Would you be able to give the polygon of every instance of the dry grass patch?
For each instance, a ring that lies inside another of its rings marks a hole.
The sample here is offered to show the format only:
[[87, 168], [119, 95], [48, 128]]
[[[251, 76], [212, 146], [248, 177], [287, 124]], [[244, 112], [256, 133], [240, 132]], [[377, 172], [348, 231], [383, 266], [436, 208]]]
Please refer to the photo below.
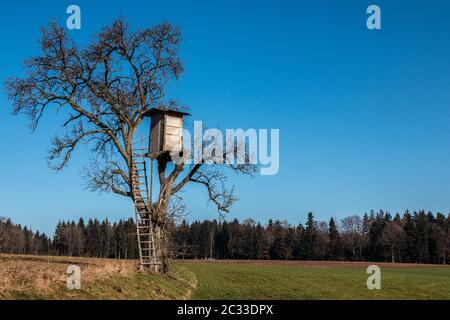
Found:
[[[189, 298], [192, 291], [195, 286], [195, 275], [182, 268], [177, 267], [167, 276], [154, 275], [137, 272], [137, 261], [91, 258], [31, 256], [21, 255], [0, 255], [0, 299], [176, 299]], [[67, 276], [66, 272], [69, 265], [78, 265], [81, 270], [81, 290], [68, 290], [66, 286]]]
[[132, 261], [89, 258], [29, 256], [25, 255], [2, 255], [0, 257], [0, 298], [5, 299], [12, 299], [22, 294], [31, 295], [44, 296], [66, 285], [67, 276], [66, 272], [68, 266], [73, 265], [79, 266], [81, 270], [83, 284], [87, 284], [119, 276], [127, 276], [134, 272], [136, 263]]

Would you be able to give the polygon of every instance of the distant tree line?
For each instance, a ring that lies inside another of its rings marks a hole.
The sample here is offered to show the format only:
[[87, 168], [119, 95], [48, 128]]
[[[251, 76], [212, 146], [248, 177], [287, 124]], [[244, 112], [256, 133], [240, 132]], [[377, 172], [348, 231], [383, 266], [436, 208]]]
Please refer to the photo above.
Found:
[[0, 253], [26, 254], [72, 256], [101, 257], [106, 258], [129, 259], [136, 259], [138, 256], [136, 234], [136, 226], [133, 219], [121, 220], [116, 223], [111, 223], [106, 219], [102, 221], [95, 219], [90, 219], [86, 224], [81, 217], [78, 222], [72, 221], [60, 221], [57, 225], [53, 237], [42, 234], [38, 232], [34, 233], [28, 228], [13, 224], [10, 219], [0, 218]]
[[270, 221], [264, 226], [250, 219], [240, 222], [236, 219], [231, 222], [203, 221], [196, 221], [191, 224], [184, 221], [177, 227], [173, 234], [174, 248], [180, 258], [250, 259], [295, 260], [331, 260], [354, 261], [381, 261], [427, 263], [448, 263], [450, 256], [450, 216], [439, 213], [435, 216], [430, 212], [423, 211], [392, 215], [381, 210], [377, 212], [372, 211], [362, 217], [355, 215], [336, 221], [333, 217], [327, 222], [315, 221], [313, 214], [309, 213], [306, 223], [294, 226], [285, 221]]
[[[305, 224], [294, 226], [285, 221], [270, 220], [265, 226], [250, 219], [242, 222], [235, 220], [229, 222], [213, 220], [195, 221], [190, 224], [185, 220], [173, 228], [172, 236], [172, 251], [174, 257], [190, 259], [246, 259], [375, 261], [407, 262], [446, 264], [450, 257], [450, 215], [421, 211], [392, 215], [381, 210], [377, 212], [372, 211], [362, 217], [356, 215], [344, 218], [338, 221], [332, 217], [328, 222], [316, 221], [313, 214], [309, 213]], [[56, 227], [53, 238], [14, 224], [8, 219], [0, 219], [0, 253], [35, 254], [98, 257], [124, 259], [136, 259], [138, 255], [136, 237], [136, 227], [133, 219], [124, 220], [114, 223], [104, 220], [90, 219], [86, 224], [82, 218], [78, 221], [60, 221]]]
[[49, 250], [51, 243], [50, 239], [44, 234], [38, 232], [34, 233], [31, 229], [14, 224], [10, 219], [0, 217], [0, 253], [30, 254], [46, 254]]

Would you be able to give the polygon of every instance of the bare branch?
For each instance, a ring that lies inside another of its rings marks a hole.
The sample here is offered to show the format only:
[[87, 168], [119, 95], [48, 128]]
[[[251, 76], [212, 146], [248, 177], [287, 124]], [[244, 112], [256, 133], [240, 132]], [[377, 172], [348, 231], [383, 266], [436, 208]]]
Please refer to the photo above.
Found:
[[204, 185], [206, 187], [208, 194], [210, 202], [211, 201], [216, 205], [219, 212], [223, 212], [228, 213], [231, 206], [237, 199], [234, 195], [234, 187], [228, 189], [225, 187], [226, 177], [224, 174], [217, 170], [213, 171], [199, 172], [192, 178], [191, 177], [190, 181]]
[[[56, 136], [52, 142], [53, 145], [49, 152], [48, 160], [49, 162], [49, 166], [54, 170], [59, 171], [63, 169], [68, 163], [70, 159], [72, 153], [76, 147], [84, 138], [98, 134], [102, 134], [102, 130], [97, 130], [83, 131], [83, 126], [80, 122], [77, 126], [73, 127], [72, 132], [61, 137]], [[62, 158], [60, 162], [56, 164], [53, 163], [53, 161], [60, 158]]]

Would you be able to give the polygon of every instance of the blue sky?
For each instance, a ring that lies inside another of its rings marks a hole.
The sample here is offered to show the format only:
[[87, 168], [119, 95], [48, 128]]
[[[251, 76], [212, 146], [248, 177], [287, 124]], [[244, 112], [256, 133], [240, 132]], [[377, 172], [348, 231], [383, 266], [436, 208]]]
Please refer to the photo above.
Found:
[[[82, 12], [82, 30], [68, 32], [79, 44], [87, 43], [99, 28], [119, 16], [127, 18], [136, 29], [167, 20], [183, 29], [183, 40], [180, 53], [186, 72], [170, 92], [190, 109], [194, 120], [202, 120], [211, 127], [232, 128], [280, 128], [280, 171], [276, 176], [231, 177], [229, 183], [235, 185], [239, 201], [232, 209], [229, 218], [284, 219], [296, 224], [305, 220], [308, 211], [313, 211], [318, 219], [338, 218], [380, 208], [394, 212], [420, 208], [450, 212], [450, 3], [446, 1], [229, 1], [43, 1], [26, 1], [0, 2], [0, 27], [2, 38], [0, 57], [0, 81], [23, 72], [20, 62], [31, 55], [38, 54], [37, 45], [41, 28], [54, 18], [60, 24], [65, 24], [67, 5], [78, 4]], [[94, 217], [116, 220], [133, 216], [132, 206], [128, 199], [110, 194], [99, 195], [85, 190], [79, 174], [87, 159], [87, 154], [81, 150], [63, 173], [55, 174], [48, 169], [45, 158], [51, 140], [63, 121], [56, 113], [47, 113], [37, 131], [31, 135], [25, 116], [11, 116], [11, 106], [2, 87], [0, 94], [0, 215], [11, 217], [14, 221], [50, 233], [58, 220]], [[215, 207], [206, 203], [206, 195], [200, 187], [194, 186], [183, 193], [191, 211], [190, 219], [217, 218]], [[369, 31], [366, 27], [366, 7], [371, 4], [380, 5], [382, 12], [382, 31]]]

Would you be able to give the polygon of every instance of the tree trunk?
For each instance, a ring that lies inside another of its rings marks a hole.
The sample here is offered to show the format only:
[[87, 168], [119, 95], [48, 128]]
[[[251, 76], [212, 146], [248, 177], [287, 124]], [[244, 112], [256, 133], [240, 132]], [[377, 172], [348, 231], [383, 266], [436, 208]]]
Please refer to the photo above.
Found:
[[142, 219], [150, 219], [151, 223], [150, 228], [152, 230], [144, 230], [153, 235], [152, 239], [147, 239], [153, 242], [154, 250], [150, 255], [150, 260], [156, 264], [154, 265], [146, 265], [145, 268], [148, 268], [150, 272], [161, 273], [167, 273], [168, 269], [169, 254], [168, 253], [168, 237], [167, 230], [166, 226], [164, 222], [158, 219], [162, 214], [154, 214], [155, 211], [158, 210], [153, 207], [150, 216], [146, 210], [140, 213]]
[[[166, 178], [160, 176], [160, 186], [159, 195], [155, 202], [148, 203], [144, 200], [140, 186], [138, 168], [132, 164], [130, 169], [133, 173], [131, 181], [132, 181], [132, 193], [135, 206], [142, 219], [150, 219], [150, 226], [153, 237], [152, 241], [155, 249], [151, 255], [151, 260], [155, 262], [156, 264], [150, 267], [151, 271], [158, 273], [167, 273], [169, 260], [169, 246], [168, 242], [169, 238], [169, 234], [170, 219], [168, 216], [168, 208], [170, 200], [172, 196], [172, 192], [174, 177], [170, 177]], [[167, 160], [158, 160], [158, 170], [162, 176], [167, 164]], [[151, 196], [150, 194], [144, 196]]]
[[360, 242], [359, 244], [359, 260], [363, 260], [362, 248], [362, 244]]
[[394, 252], [394, 247], [391, 247], [391, 253], [392, 263], [395, 263], [395, 252], [394, 254], [395, 250]]

